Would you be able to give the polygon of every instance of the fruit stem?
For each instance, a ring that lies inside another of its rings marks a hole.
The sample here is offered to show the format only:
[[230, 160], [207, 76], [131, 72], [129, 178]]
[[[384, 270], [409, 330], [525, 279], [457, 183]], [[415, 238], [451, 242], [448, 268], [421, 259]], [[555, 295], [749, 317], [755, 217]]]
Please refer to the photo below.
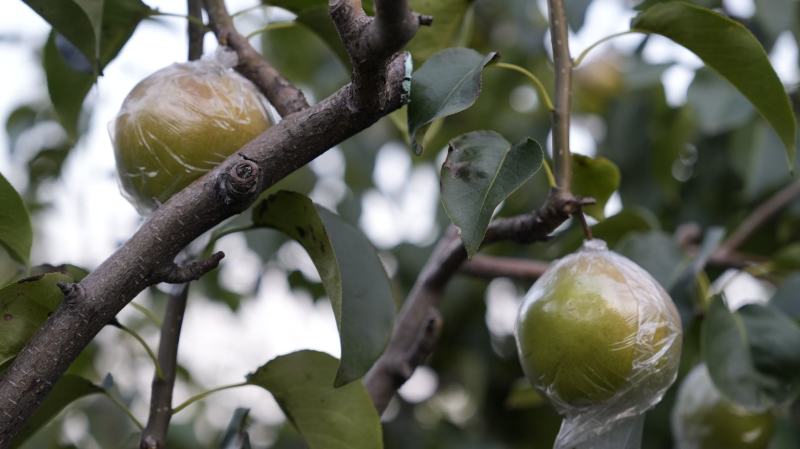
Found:
[[585, 214], [583, 213], [583, 209], [581, 206], [575, 214], [579, 221], [582, 227], [584, 234], [586, 240], [593, 240], [593, 235], [591, 229], [587, 222]]
[[567, 21], [564, 7], [563, 0], [548, 0], [550, 31], [555, 71], [555, 107], [552, 113], [553, 158], [555, 163], [559, 190], [565, 194], [569, 194], [570, 190], [572, 173], [571, 168], [571, 156], [569, 146], [570, 113], [571, 93], [571, 82], [573, 63], [570, 56]]

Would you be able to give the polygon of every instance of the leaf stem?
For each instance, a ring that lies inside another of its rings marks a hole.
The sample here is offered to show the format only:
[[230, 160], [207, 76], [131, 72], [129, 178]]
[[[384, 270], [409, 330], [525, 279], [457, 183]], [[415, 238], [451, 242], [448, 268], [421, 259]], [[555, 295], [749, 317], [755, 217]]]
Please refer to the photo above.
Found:
[[245, 36], [247, 40], [259, 34], [274, 30], [294, 27], [297, 23], [294, 21], [290, 21], [288, 22], [280, 22], [272, 23], [260, 28], [255, 30]]
[[132, 307], [143, 315], [150, 321], [157, 326], [161, 328], [161, 321], [155, 315], [152, 311], [142, 305], [132, 301], [130, 304]]
[[115, 405], [129, 417], [134, 424], [140, 431], [144, 429], [143, 425], [136, 417], [133, 413], [128, 406], [115, 397], [108, 391], [104, 389], [103, 391], [105, 396]]
[[161, 369], [160, 365], [154, 353], [150, 347], [138, 333], [132, 329], [118, 322], [117, 327], [130, 335], [139, 342], [153, 362], [156, 371], [159, 377], [163, 377], [163, 373]]
[[207, 397], [214, 393], [221, 391], [240, 387], [250, 385], [247, 381], [243, 382], [232, 384], [222, 386], [211, 389], [191, 397], [179, 405], [173, 408], [172, 415], [176, 414], [186, 408], [190, 405]]
[[547, 158], [543, 158], [542, 163], [542, 165], [545, 171], [546, 176], [548, 181], [549, 187], [554, 188], [558, 187], [554, 176], [549, 164], [546, 159]]
[[638, 31], [632, 30], [629, 30], [621, 32], [615, 33], [602, 38], [592, 44], [581, 52], [578, 57], [574, 60], [573, 64], [573, 68], [578, 67], [591, 50], [603, 43], [604, 43], [614, 38], [625, 35], [639, 33]]
[[214, 250], [216, 242], [223, 237], [235, 233], [254, 229], [256, 227], [251, 223], [249, 224], [236, 226], [232, 226], [228, 228], [222, 229], [217, 232], [213, 232], [208, 243], [206, 245], [202, 253], [204, 258], [210, 257]]
[[541, 100], [545, 105], [549, 111], [553, 111], [554, 107], [549, 95], [542, 82], [532, 73], [526, 69], [515, 64], [496, 62], [492, 66], [517, 72], [526, 76], [532, 83], [536, 89]]

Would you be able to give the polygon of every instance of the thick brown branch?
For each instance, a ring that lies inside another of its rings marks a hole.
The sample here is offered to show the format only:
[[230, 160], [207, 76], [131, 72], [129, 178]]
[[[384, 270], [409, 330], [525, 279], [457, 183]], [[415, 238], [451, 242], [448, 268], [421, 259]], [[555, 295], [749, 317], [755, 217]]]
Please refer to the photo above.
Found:
[[240, 73], [252, 81], [260, 89], [282, 117], [284, 117], [304, 109], [308, 108], [308, 103], [302, 92], [287, 80], [253, 48], [245, 37], [238, 33], [230, 16], [223, 0], [204, 0], [211, 26], [221, 44], [231, 47], [238, 54], [239, 62], [236, 68]]
[[550, 263], [542, 261], [519, 259], [517, 258], [476, 255], [472, 259], [467, 261], [462, 265], [460, 270], [462, 273], [478, 277], [487, 278], [506, 277], [524, 280], [534, 280], [540, 277], [548, 267]]
[[[64, 301], [19, 353], [0, 379], [0, 449], [8, 447], [15, 434], [70, 364], [103, 326], [107, 323], [138, 293], [152, 283], [152, 274], [173, 260], [180, 250], [221, 221], [248, 208], [263, 191], [334, 146], [364, 129], [398, 108], [407, 100], [408, 54], [394, 55], [386, 59], [362, 54], [376, 79], [384, 80], [372, 94], [381, 101], [361, 101], [355, 93], [362, 89], [357, 78], [320, 103], [289, 115], [158, 208], [132, 237], [112, 255], [78, 284], [79, 295], [72, 301]], [[219, 18], [221, 3], [217, 0], [207, 0], [210, 15]], [[216, 22], [218, 33], [230, 43], [229, 24]], [[348, 48], [360, 47], [348, 42]], [[290, 104], [276, 101], [276, 106]]]
[[[408, 379], [415, 369], [431, 351], [437, 334], [428, 331], [432, 317], [438, 316], [438, 307], [445, 287], [467, 258], [467, 254], [455, 228], [451, 226], [440, 240], [423, 268], [406, 300], [396, 322], [392, 336], [386, 350], [365, 377], [365, 385], [377, 409], [382, 413], [398, 388]], [[534, 213], [516, 217], [496, 220], [489, 227], [484, 243], [507, 240], [523, 243], [546, 240], [551, 232], [580, 207], [581, 201], [571, 197], [565, 198], [557, 191], [553, 191], [544, 206]]]
[[162, 378], [156, 370], [153, 378], [151, 390], [150, 411], [147, 424], [142, 434], [140, 442], [140, 449], [166, 449], [167, 435], [172, 414], [172, 398], [177, 369], [177, 355], [181, 329], [188, 296], [189, 283], [178, 286], [176, 291], [169, 297], [162, 325], [158, 353], [158, 362], [161, 369]]
[[[192, 20], [188, 20], [187, 30], [188, 40], [188, 58], [190, 61], [199, 59], [203, 53], [203, 41], [206, 30], [194, 21]], [[187, 0], [187, 8], [188, 16], [202, 21], [202, 9], [201, 0]]]
[[796, 180], [783, 188], [754, 210], [750, 215], [746, 217], [736, 230], [724, 241], [717, 251], [718, 254], [723, 257], [728, 255], [740, 246], [759, 228], [794, 200], [800, 197], [800, 180]]

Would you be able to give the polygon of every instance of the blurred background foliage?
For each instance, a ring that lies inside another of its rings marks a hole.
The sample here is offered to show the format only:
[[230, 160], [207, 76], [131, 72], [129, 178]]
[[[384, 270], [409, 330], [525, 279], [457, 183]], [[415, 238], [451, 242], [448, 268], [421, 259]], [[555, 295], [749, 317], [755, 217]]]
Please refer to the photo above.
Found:
[[[706, 68], [695, 72], [684, 101], [669, 101], [664, 82], [675, 61], [655, 63], [646, 56], [652, 37], [638, 37], [631, 46], [601, 46], [575, 71], [573, 121], [580, 138], [573, 139], [573, 152], [609, 158], [621, 171], [621, 183], [608, 217], [595, 232], [667, 285], [678, 267], [690, 260], [700, 240], [680, 241], [676, 231], [695, 224], [701, 236], [714, 227], [730, 232], [757, 206], [793, 180], [778, 138], [737, 90]], [[511, 334], [516, 307], [532, 280], [482, 279], [461, 275], [448, 286], [442, 310], [445, 328], [433, 355], [411, 382], [415, 386], [395, 400], [383, 418], [386, 448], [534, 449], [551, 447], [561, 421], [550, 406], [524, 385]], [[484, 73], [482, 93], [474, 107], [446, 119], [427, 137], [425, 153], [417, 158], [408, 150], [402, 110], [342, 144], [336, 149], [344, 163], [340, 182], [335, 168], [320, 166], [300, 169], [271, 190], [290, 189], [321, 198], [349, 222], [361, 224], [383, 255], [400, 299], [408, 293], [436, 238], [449, 223], [439, 203], [437, 191], [426, 187], [432, 173], [438, 173], [449, 139], [480, 128], [495, 130], [513, 143], [530, 136], [544, 145], [549, 139], [550, 117], [524, 76], [489, 66]], [[499, 51], [503, 61], [524, 66], [552, 87], [551, 63], [545, 48], [547, 24], [539, 2], [528, 0], [442, 2], [450, 8], [434, 22], [446, 30], [433, 36], [422, 35], [411, 45], [417, 67], [438, 48], [461, 44], [485, 53]], [[58, 178], [76, 140], [86, 132], [94, 99], [84, 102], [75, 140], [61, 130], [42, 84], [42, 100], [18, 106], [5, 121], [10, 158], [25, 166], [28, 178], [22, 193], [35, 222], [50, 205], [40, 197], [40, 187]], [[324, 40], [304, 25], [266, 31], [259, 40], [264, 55], [287, 77], [304, 88], [314, 102], [332, 93], [349, 79], [349, 69]], [[135, 447], [138, 433], [129, 419], [103, 395], [92, 395], [75, 403], [23, 447], [32, 448], [66, 448], [64, 441], [83, 441], [89, 447]], [[739, 250], [759, 260], [772, 261], [772, 270], [751, 280], [759, 286], [747, 300], [763, 300], [800, 277], [800, 251], [787, 250], [800, 242], [800, 201], [793, 202], [747, 241]], [[320, 299], [325, 294], [312, 270], [295, 256], [297, 248], [274, 230], [256, 230], [245, 233], [247, 245], [258, 256], [259, 274], [269, 265], [284, 272], [293, 293]], [[800, 40], [800, 6], [793, 0], [756, 0], [753, 16], [733, 17], [747, 25], [769, 53], [779, 39]], [[232, 433], [200, 419], [206, 406], [200, 402], [189, 419], [176, 419], [170, 434], [170, 448], [216, 447]], [[580, 243], [580, 230], [571, 226], [546, 243], [525, 246], [503, 243], [488, 247], [483, 253], [547, 261], [573, 251]], [[285, 422], [257, 422], [240, 412], [233, 417], [232, 428], [246, 424], [258, 446], [285, 449], [303, 447], [301, 438]], [[245, 287], [223, 282], [220, 270], [197, 282], [196, 293], [237, 310], [254, 296], [261, 280]], [[676, 387], [647, 417], [643, 448], [672, 449], [669, 419]], [[498, 212], [502, 217], [527, 212], [542, 204], [549, 188], [541, 171], [505, 202]], [[142, 391], [117, 391], [98, 362], [96, 345], [91, 345], [69, 371], [104, 384], [117, 401], [130, 402]], [[779, 425], [771, 449], [800, 449], [800, 405], [778, 409]], [[688, 322], [681, 377], [700, 359], [698, 319]], [[579, 33], [586, 22], [601, 0], [567, 1], [572, 32]], [[694, 285], [716, 284], [727, 268], [711, 264]], [[124, 324], [149, 335], [156, 331], [145, 316], [132, 314]], [[138, 300], [161, 312], [164, 294], [153, 288]], [[372, 214], [401, 221], [388, 231], [374, 228]], [[198, 390], [188, 369], [178, 374], [186, 388]], [[797, 112], [800, 96], [796, 84], [786, 86]], [[414, 2], [423, 13], [441, 6], [435, 1]], [[297, 20], [312, 24], [327, 18], [306, 12]], [[725, 9], [725, 1], [697, 0], [703, 6]], [[255, 27], [264, 15], [257, 11], [246, 14]], [[391, 182], [380, 178], [395, 169], [401, 177]], [[6, 262], [0, 276], [11, 277], [17, 274]], [[116, 344], [137, 345], [121, 334]], [[693, 286], [690, 302], [703, 295]]]

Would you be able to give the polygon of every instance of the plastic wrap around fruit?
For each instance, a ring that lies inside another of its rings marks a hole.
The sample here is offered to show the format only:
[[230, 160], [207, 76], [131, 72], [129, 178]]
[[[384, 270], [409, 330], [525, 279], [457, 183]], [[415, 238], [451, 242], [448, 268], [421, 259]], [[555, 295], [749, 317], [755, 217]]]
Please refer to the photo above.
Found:
[[749, 411], [724, 398], [713, 383], [706, 366], [702, 364], [695, 367], [684, 379], [679, 389], [672, 415], [672, 427], [677, 449], [766, 449], [770, 444], [774, 426], [774, 416], [768, 411]]
[[123, 193], [142, 215], [148, 213], [267, 129], [271, 124], [264, 99], [253, 84], [232, 69], [236, 62], [229, 52], [217, 52], [209, 58], [193, 62], [173, 64], [154, 73], [135, 86], [125, 99], [111, 130], [117, 169]]
[[608, 249], [602, 240], [590, 240], [578, 251], [552, 263], [550, 268], [540, 277], [527, 294], [520, 310], [515, 334], [523, 370], [533, 385], [547, 396], [564, 419], [554, 447], [560, 449], [579, 447], [592, 447], [591, 442], [603, 438], [605, 434], [619, 432], [620, 426], [657, 404], [675, 379], [680, 358], [682, 328], [678, 313], [669, 295], [647, 272], [630, 260]]

